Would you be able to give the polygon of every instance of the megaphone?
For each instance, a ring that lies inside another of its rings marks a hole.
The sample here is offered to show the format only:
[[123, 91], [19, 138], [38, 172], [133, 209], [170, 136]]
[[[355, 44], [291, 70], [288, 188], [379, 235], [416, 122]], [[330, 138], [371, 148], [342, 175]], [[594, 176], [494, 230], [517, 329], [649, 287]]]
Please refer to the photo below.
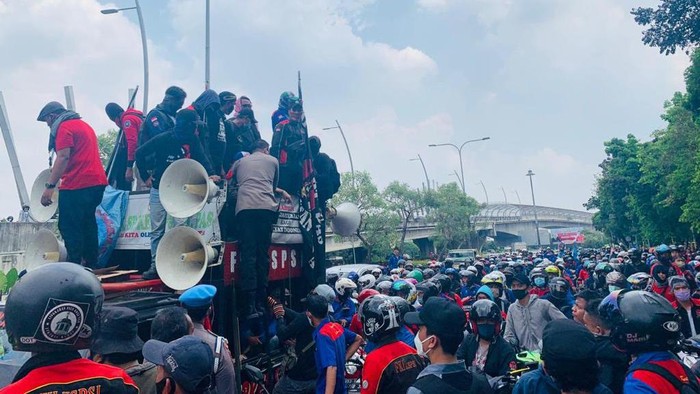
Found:
[[159, 243], [156, 255], [156, 268], [160, 278], [167, 286], [175, 290], [185, 290], [197, 284], [203, 277], [207, 268], [218, 256], [217, 251], [209, 245], [197, 231], [189, 227], [179, 226], [167, 231]]
[[54, 216], [58, 207], [58, 190], [54, 187], [54, 193], [52, 197], [52, 204], [46, 207], [41, 204], [41, 198], [45, 189], [45, 185], [48, 181], [51, 173], [51, 169], [46, 169], [39, 174], [32, 185], [32, 190], [31, 190], [29, 215], [37, 222], [46, 222]]
[[59, 241], [52, 231], [45, 229], [40, 229], [29, 242], [25, 250], [24, 259], [27, 269], [31, 269], [47, 263], [63, 261], [67, 261], [67, 252], [63, 242]]
[[176, 218], [187, 218], [192, 216], [202, 210], [206, 204], [219, 194], [219, 187], [210, 178], [202, 165], [196, 161], [191, 159], [180, 159], [170, 164], [164, 173], [160, 181], [159, 191], [160, 193], [160, 200], [167, 213]]
[[334, 208], [334, 216], [331, 220], [331, 226], [334, 233], [341, 236], [350, 236], [355, 234], [359, 228], [361, 221], [361, 215], [358, 207], [354, 203], [348, 202], [344, 202]]

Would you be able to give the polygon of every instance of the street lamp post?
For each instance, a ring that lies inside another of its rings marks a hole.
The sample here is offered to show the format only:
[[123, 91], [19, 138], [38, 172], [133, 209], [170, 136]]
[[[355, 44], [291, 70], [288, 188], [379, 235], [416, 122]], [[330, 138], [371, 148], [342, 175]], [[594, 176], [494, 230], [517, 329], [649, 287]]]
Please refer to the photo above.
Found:
[[517, 198], [518, 202], [518, 204], [522, 204], [521, 201], [519, 194], [517, 190], [512, 191], [514, 192]]
[[535, 220], [536, 232], [537, 236], [538, 248], [541, 249], [541, 241], [539, 231], [539, 224], [537, 214], [533, 184], [532, 177], [536, 174], [530, 169], [526, 175], [527, 176], [529, 177], [530, 181], [532, 200], [533, 209]]
[[205, 7], [205, 90], [210, 88], [210, 84], [210, 0], [206, 0]]
[[480, 183], [483, 189], [485, 195], [486, 201], [487, 206], [489, 204], [489, 200], [487, 191], [484, 184], [482, 180], [480, 180]]
[[508, 204], [507, 196], [503, 186], [501, 186], [501, 190], [502, 190], [505, 202], [505, 204]]
[[114, 14], [123, 11], [135, 9], [138, 17], [142, 42], [143, 62], [143, 77], [144, 81], [143, 100], [143, 112], [145, 115], [148, 111], [148, 102], [149, 80], [149, 74], [148, 55], [146, 33], [142, 12], [139, 2], [139, 0], [134, 0], [135, 4], [135, 7], [130, 7], [118, 9], [105, 9], [101, 10], [101, 14]]
[[409, 160], [412, 161], [420, 161], [421, 164], [423, 169], [426, 180], [427, 190], [430, 191], [430, 182], [426, 168], [424, 164], [424, 162], [419, 153], [417, 156], [417, 158], [413, 158]]
[[464, 189], [461, 178], [460, 177], [456, 170], [454, 170], [453, 173], [452, 173], [448, 175], [453, 175], [457, 178], [459, 185], [462, 189]]
[[462, 148], [469, 143], [488, 140], [491, 138], [489, 137], [484, 137], [482, 138], [465, 141], [462, 145], [458, 147], [457, 145], [450, 143], [433, 144], [429, 144], [429, 147], [451, 146], [458, 150], [460, 162], [461, 178], [462, 191], [466, 196], [464, 173], [462, 155]]
[[353, 162], [350, 149], [346, 138], [342, 129], [342, 128], [337, 120], [335, 120], [336, 124], [336, 126], [328, 127], [321, 129], [323, 130], [327, 130], [338, 129], [340, 132], [344, 142], [348, 155], [350, 163], [351, 169], [351, 173], [353, 188], [356, 186], [355, 181], [355, 174]]

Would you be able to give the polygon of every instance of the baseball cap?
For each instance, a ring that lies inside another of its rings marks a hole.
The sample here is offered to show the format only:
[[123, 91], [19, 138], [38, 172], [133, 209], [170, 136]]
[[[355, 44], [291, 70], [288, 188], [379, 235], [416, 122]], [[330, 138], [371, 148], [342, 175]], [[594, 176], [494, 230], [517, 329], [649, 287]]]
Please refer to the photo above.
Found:
[[231, 92], [227, 91], [223, 91], [219, 93], [219, 99], [222, 105], [227, 102], [235, 102], [237, 98], [235, 94]]
[[512, 282], [516, 282], [529, 286], [531, 285], [530, 279], [528, 277], [525, 273], [518, 273], [513, 276]]
[[187, 392], [198, 392], [210, 387], [214, 379], [213, 374], [214, 356], [210, 346], [200, 339], [191, 335], [187, 335], [169, 343], [156, 340], [148, 340], [143, 347], [143, 355], [146, 360], [163, 367], [168, 374]]
[[593, 334], [581, 324], [569, 319], [558, 319], [550, 322], [545, 326], [542, 336], [542, 359], [548, 360], [582, 360], [595, 358], [596, 343]]
[[40, 121], [45, 121], [46, 116], [50, 115], [51, 114], [60, 110], [65, 111], [65, 107], [60, 103], [55, 101], [50, 101], [52, 102], [47, 103], [41, 110], [36, 120], [42, 122]]
[[138, 323], [137, 312], [130, 308], [114, 306], [104, 306], [100, 320], [101, 324], [98, 336], [93, 341], [91, 348], [91, 353], [106, 355], [117, 353], [135, 353], [142, 350], [144, 343], [138, 335]]
[[463, 333], [464, 327], [466, 323], [466, 317], [464, 311], [454, 302], [441, 297], [431, 297], [426, 302], [420, 312], [408, 312], [404, 317], [406, 324], [425, 325], [432, 333], [450, 335]]

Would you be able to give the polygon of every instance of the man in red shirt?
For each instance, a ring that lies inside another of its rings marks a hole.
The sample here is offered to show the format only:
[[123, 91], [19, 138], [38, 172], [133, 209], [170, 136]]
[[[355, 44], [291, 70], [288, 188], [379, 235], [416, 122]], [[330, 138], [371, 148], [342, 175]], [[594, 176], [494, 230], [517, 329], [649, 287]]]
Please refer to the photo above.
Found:
[[112, 161], [111, 168], [108, 168], [109, 174], [109, 183], [118, 189], [128, 191], [132, 191], [132, 182], [134, 181], [133, 168], [138, 140], [138, 134], [144, 119], [142, 112], [130, 107], [126, 111], [119, 105], [113, 102], [106, 105], [105, 110], [107, 115], [120, 129], [120, 140], [117, 142], [115, 155]]
[[106, 175], [101, 163], [95, 131], [74, 112], [66, 109], [59, 102], [50, 102], [40, 111], [37, 121], [44, 122], [50, 127], [49, 151], [56, 151], [56, 158], [48, 181], [45, 185], [45, 190], [41, 198], [42, 205], [47, 206], [53, 203], [52, 198], [54, 191], [60, 180], [58, 208], [60, 212], [58, 226], [68, 253], [68, 261], [94, 268], [98, 260], [98, 243], [97, 224], [95, 214], [96, 207], [100, 204], [107, 181]]

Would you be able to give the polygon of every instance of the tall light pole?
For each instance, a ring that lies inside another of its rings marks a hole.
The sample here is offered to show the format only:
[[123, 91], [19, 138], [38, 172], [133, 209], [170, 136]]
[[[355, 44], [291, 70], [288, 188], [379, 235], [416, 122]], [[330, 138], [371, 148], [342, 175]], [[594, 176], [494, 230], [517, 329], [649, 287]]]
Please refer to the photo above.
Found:
[[353, 188], [356, 186], [355, 181], [355, 174], [353, 162], [350, 149], [347, 140], [343, 131], [342, 128], [337, 120], [335, 120], [336, 124], [336, 126], [328, 127], [321, 129], [323, 130], [327, 130], [338, 129], [340, 132], [344, 142], [348, 155], [350, 163]]
[[426, 183], [428, 191], [430, 191], [430, 182], [426, 168], [424, 164], [424, 162], [419, 153], [417, 156], [417, 158], [413, 158], [408, 161], [420, 161], [421, 164], [423, 169], [426, 181]]
[[483, 189], [485, 195], [486, 201], [487, 206], [489, 204], [489, 200], [487, 191], [484, 184], [482, 180], [481, 179], [479, 183], [480, 183]]
[[504, 198], [505, 202], [505, 204], [508, 204], [507, 196], [505, 191], [502, 185], [501, 188]]
[[491, 137], [484, 137], [482, 138], [465, 141], [462, 145], [458, 147], [457, 145], [450, 143], [433, 144], [429, 144], [429, 147], [449, 146], [453, 147], [458, 150], [460, 162], [461, 178], [462, 191], [466, 196], [464, 173], [462, 155], [462, 150], [464, 146], [470, 143], [475, 142], [489, 140]]
[[205, 90], [210, 88], [210, 84], [210, 0], [206, 0], [205, 7]]
[[144, 81], [143, 98], [143, 112], [145, 115], [148, 111], [148, 102], [149, 80], [149, 74], [148, 55], [146, 33], [142, 12], [139, 2], [139, 0], [134, 0], [135, 4], [135, 7], [131, 7], [116, 9], [105, 9], [101, 10], [101, 14], [114, 14], [122, 11], [135, 9], [137, 12], [139, 23], [142, 43], [143, 61], [143, 77]]
[[534, 213], [536, 230], [538, 246], [541, 250], [541, 243], [539, 231], [539, 224], [536, 209], [535, 197], [534, 192], [533, 182], [532, 177], [536, 174], [530, 169], [526, 175], [527, 176], [529, 177], [530, 181], [531, 190], [532, 198], [533, 211]]
[[464, 188], [464, 184], [463, 186], [462, 181], [459, 175], [455, 169], [452, 173], [448, 175], [454, 175], [458, 180], [459, 185], [463, 190]]
[[522, 204], [519, 194], [517, 190], [512, 191], [514, 192], [518, 200], [518, 204]]

